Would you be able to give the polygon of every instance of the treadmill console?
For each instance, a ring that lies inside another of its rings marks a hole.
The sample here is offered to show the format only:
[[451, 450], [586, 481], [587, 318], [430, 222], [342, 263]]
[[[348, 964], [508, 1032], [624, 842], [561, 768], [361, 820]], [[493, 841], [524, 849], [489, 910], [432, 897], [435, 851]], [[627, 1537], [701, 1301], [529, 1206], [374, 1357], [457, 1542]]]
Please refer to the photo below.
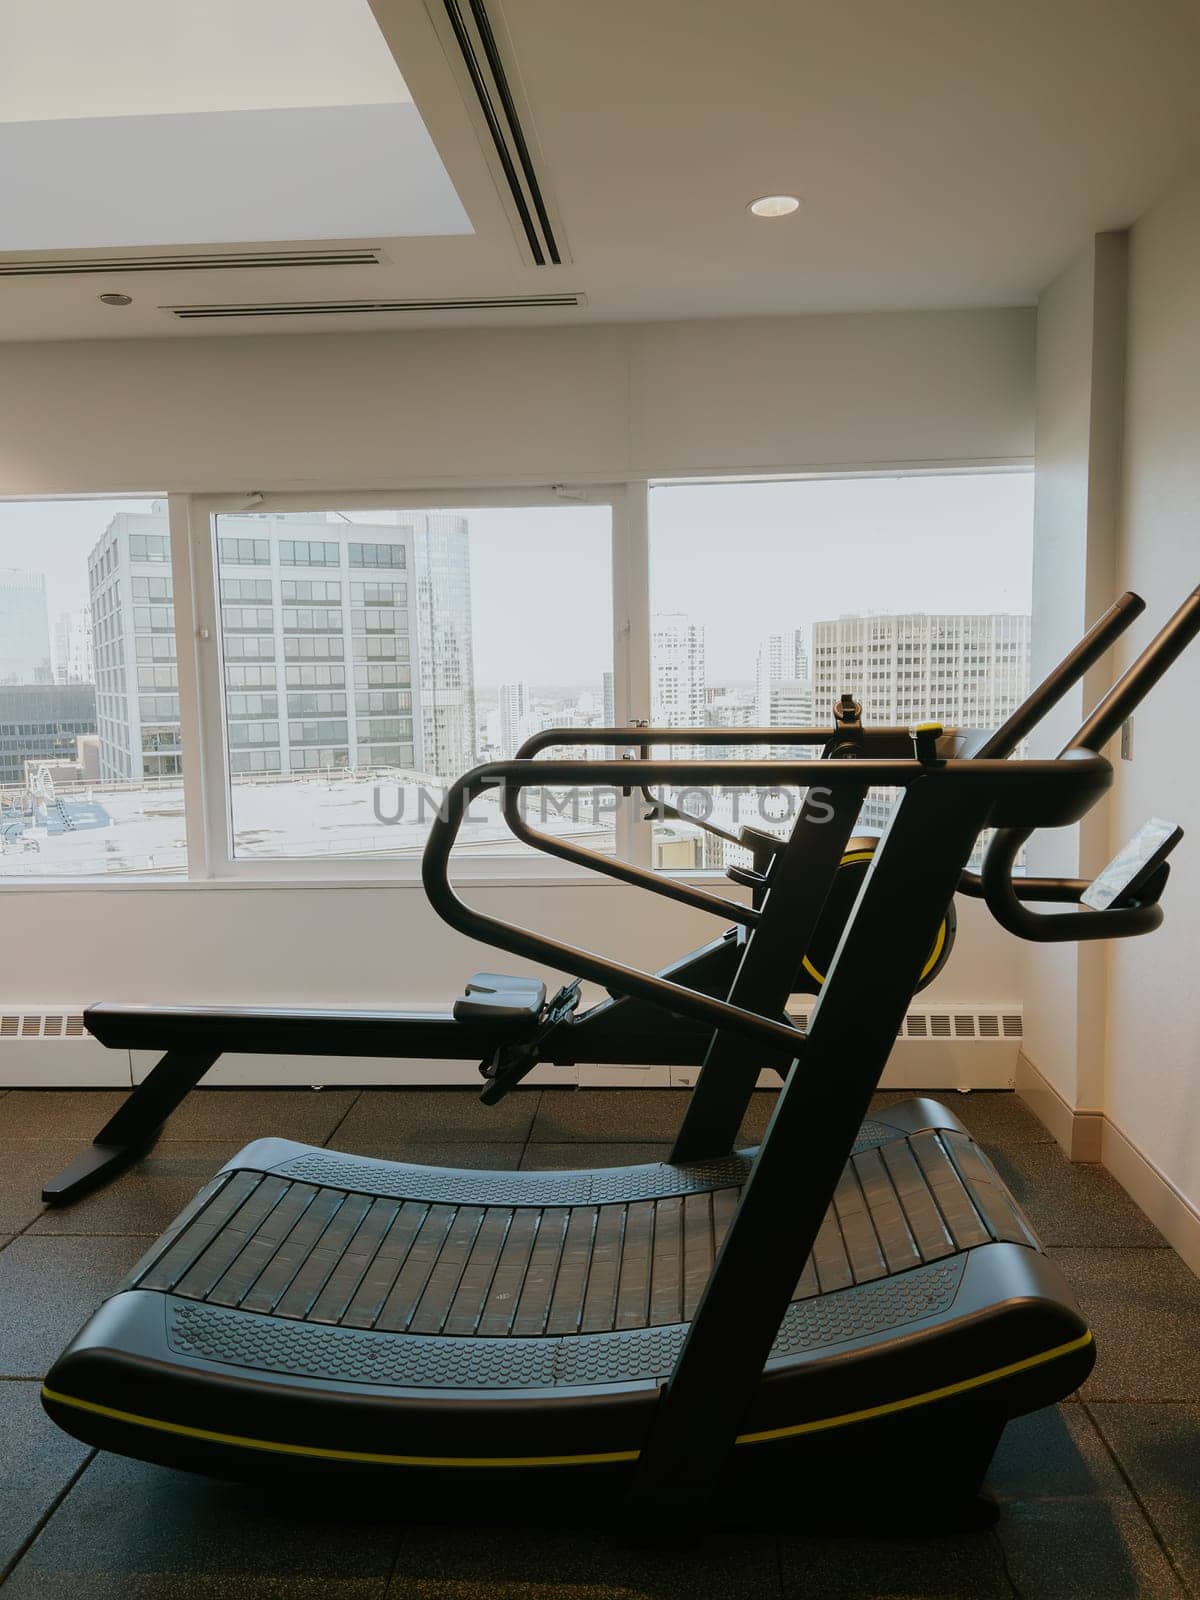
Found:
[[1096, 910], [1106, 910], [1121, 902], [1135, 898], [1140, 890], [1148, 883], [1183, 837], [1183, 829], [1172, 822], [1153, 817], [1142, 826], [1134, 836], [1102, 870], [1080, 897], [1080, 903]]

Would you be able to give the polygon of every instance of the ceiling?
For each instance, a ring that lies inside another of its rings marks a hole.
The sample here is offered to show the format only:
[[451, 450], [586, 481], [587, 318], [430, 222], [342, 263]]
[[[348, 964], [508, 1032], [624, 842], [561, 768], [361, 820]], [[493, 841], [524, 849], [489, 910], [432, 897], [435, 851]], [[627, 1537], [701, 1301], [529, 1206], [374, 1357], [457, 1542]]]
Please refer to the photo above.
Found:
[[[398, 327], [595, 321], [1028, 304], [1094, 231], [1127, 226], [1200, 154], [1200, 11], [1191, 0], [1012, 0], [1003, 8], [955, 0], [740, 0], [485, 0], [566, 262], [542, 268], [530, 264], [448, 35], [443, 0], [380, 0], [346, 0], [208, 0], [204, 9], [162, 5], [161, 0], [9, 0], [20, 17], [0, 69], [2, 119], [44, 129], [71, 117], [118, 123], [139, 115], [170, 123], [189, 114], [288, 113], [298, 107], [395, 111], [409, 92], [473, 232], [391, 223], [393, 231], [341, 233], [337, 241], [382, 247], [383, 265], [0, 279], [0, 339], [353, 331]], [[583, 307], [178, 321], [161, 307], [195, 303], [543, 295], [569, 290], [586, 295]], [[159, 244], [286, 244], [315, 237], [310, 227], [267, 241], [265, 204], [250, 238], [169, 237]], [[382, 187], [408, 160], [383, 122], [367, 170]], [[753, 197], [792, 192], [805, 202], [794, 216], [760, 221], [745, 210]], [[178, 33], [181, 13], [229, 14], [225, 32]], [[73, 80], [59, 42], [69, 37], [71, 58], [104, 65]], [[144, 225], [138, 238], [106, 238], [104, 253], [155, 242]], [[105, 290], [131, 294], [127, 308], [99, 304]], [[172, 235], [186, 227], [187, 205], [177, 200]], [[129, 25], [111, 35], [114, 3]]]

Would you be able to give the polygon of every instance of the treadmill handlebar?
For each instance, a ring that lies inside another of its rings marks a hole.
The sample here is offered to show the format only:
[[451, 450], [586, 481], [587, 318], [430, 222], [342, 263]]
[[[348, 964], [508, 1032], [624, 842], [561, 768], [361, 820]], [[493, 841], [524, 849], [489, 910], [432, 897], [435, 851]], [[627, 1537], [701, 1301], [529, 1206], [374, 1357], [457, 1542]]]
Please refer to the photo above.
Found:
[[[1163, 883], [1132, 904], [1046, 915], [1027, 911], [1022, 901], [1041, 901], [1077, 904], [1090, 883], [1075, 878], [1014, 880], [1012, 874], [1017, 855], [1034, 830], [1028, 826], [1012, 826], [999, 830], [989, 845], [979, 877], [965, 873], [959, 887], [968, 894], [981, 894], [995, 918], [1009, 931], [1028, 941], [1042, 943], [1136, 936], [1155, 930], [1164, 918], [1158, 898]], [[1060, 754], [1063, 759], [1082, 753], [1094, 758], [1200, 632], [1200, 589], [1198, 585], [1102, 698]], [[1142, 603], [1121, 621], [1118, 633], [1143, 609]], [[1111, 611], [1138, 597], [1126, 595]]]
[[[478, 767], [452, 784], [433, 823], [422, 859], [422, 882], [431, 905], [450, 926], [489, 945], [602, 985], [614, 993], [630, 995], [672, 1012], [741, 1034], [785, 1064], [800, 1055], [804, 1037], [783, 1017], [765, 1017], [658, 976], [486, 915], [462, 902], [448, 880], [449, 857], [472, 799], [492, 788], [508, 792], [548, 783], [566, 786], [581, 782], [618, 787], [629, 768], [620, 761], [533, 761], [516, 759]], [[865, 789], [874, 786], [906, 788], [918, 782], [947, 784], [988, 794], [993, 821], [1022, 827], [1065, 825], [1081, 817], [1112, 781], [1109, 763], [1086, 752], [1073, 751], [1061, 759], [1023, 762], [973, 759], [948, 760], [932, 766], [914, 759], [786, 762], [661, 761], [639, 764], [639, 777], [650, 783], [682, 782], [699, 787], [729, 780], [752, 785]], [[663, 881], [652, 872], [596, 855], [600, 870], [629, 884], [665, 893]], [[713, 896], [723, 918], [731, 915], [730, 903]]]
[[[708, 820], [690, 817], [650, 793], [650, 780], [644, 776], [647, 752], [654, 744], [729, 745], [791, 744], [821, 746], [826, 752], [846, 735], [836, 727], [744, 728], [661, 728], [632, 724], [621, 727], [579, 729], [566, 727], [541, 730], [524, 741], [513, 759], [530, 761], [543, 750], [558, 747], [608, 745], [628, 748], [619, 789], [628, 796], [636, 790], [665, 817], [676, 817], [732, 844], [740, 841]], [[505, 819], [514, 836], [533, 849], [621, 881], [634, 882], [648, 891], [748, 927], [760, 920], [756, 909], [640, 868], [635, 878], [624, 872], [609, 857], [533, 828], [522, 816], [516, 790], [504, 788], [501, 805]], [[886, 756], [908, 756], [912, 743], [907, 727], [875, 727], [859, 737], [858, 747]], [[728, 772], [733, 787], [742, 767]], [[632, 752], [636, 750], [641, 758], [634, 769]]]

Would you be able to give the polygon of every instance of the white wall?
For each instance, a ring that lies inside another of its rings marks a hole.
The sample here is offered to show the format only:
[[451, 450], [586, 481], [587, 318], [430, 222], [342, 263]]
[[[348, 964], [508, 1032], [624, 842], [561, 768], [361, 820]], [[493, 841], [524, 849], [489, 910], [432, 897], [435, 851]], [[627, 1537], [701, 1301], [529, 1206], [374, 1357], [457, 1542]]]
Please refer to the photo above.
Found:
[[[1116, 547], [1125, 325], [1126, 241], [1120, 234], [1099, 235], [1041, 295], [1038, 308], [1035, 455], [1036, 460], [1032, 675], [1035, 681], [1060, 659], [1117, 595]], [[1100, 946], [1068, 944], [1025, 946], [1023, 987], [1026, 1005], [1025, 1055], [1073, 1110], [1099, 1108], [1103, 1097], [1103, 996], [1105, 953]], [[1028, 870], [1035, 875], [1090, 876], [1109, 856], [1107, 810], [1101, 805], [1077, 828], [1038, 832], [1028, 845]], [[1032, 755], [1053, 755], [1063, 746], [1112, 679], [1111, 659], [1094, 668], [1037, 730], [1029, 743]]]
[[550, 482], [679, 474], [1014, 460], [1032, 454], [1033, 313], [1017, 310], [760, 319], [722, 322], [368, 335], [39, 343], [0, 346], [0, 494], [102, 491], [429, 487], [450, 483]]
[[[1188, 833], [1175, 855], [1174, 879], [1164, 896], [1165, 921], [1162, 930], [1149, 938], [1123, 941], [1110, 948], [1106, 1115], [1200, 1213], [1200, 997], [1196, 961], [1200, 945], [1200, 749], [1197, 744], [1197, 708], [1200, 704], [1200, 646], [1193, 646], [1135, 717], [1133, 762], [1123, 767], [1113, 806], [1113, 842], [1125, 837], [1151, 814], [1174, 818]], [[1200, 179], [1199, 175], [1176, 188], [1135, 225], [1131, 235], [1121, 582], [1143, 593], [1156, 619], [1173, 609], [1200, 579]]]
[[[0, 349], [0, 494], [431, 486], [862, 466], [1018, 461], [1032, 454], [1033, 313], [1017, 310], [533, 330], [8, 345]], [[103, 995], [132, 1000], [445, 1004], [468, 972], [495, 959], [443, 928], [413, 889], [159, 886], [131, 890], [1, 889], [4, 1000], [82, 1002]], [[603, 885], [479, 892], [480, 904], [540, 923], [557, 936], [656, 966], [712, 934], [713, 921], [660, 901], [630, 909], [629, 890]], [[1014, 945], [967, 905], [956, 958], [928, 998], [1000, 1004], [1019, 998]]]

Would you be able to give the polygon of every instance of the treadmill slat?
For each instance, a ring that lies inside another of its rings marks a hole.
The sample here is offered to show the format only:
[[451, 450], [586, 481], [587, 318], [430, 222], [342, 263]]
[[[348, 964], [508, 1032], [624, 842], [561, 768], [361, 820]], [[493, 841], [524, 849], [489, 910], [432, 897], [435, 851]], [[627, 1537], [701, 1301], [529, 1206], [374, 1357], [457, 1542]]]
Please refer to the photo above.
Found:
[[193, 1221], [180, 1231], [169, 1247], [137, 1281], [139, 1287], [157, 1290], [167, 1290], [185, 1273], [262, 1180], [259, 1172], [237, 1171]]
[[878, 1150], [873, 1149], [855, 1156], [853, 1163], [890, 1272], [902, 1271], [920, 1264], [922, 1259]]
[[405, 1331], [414, 1313], [457, 1213], [457, 1207], [441, 1204], [430, 1206], [375, 1324], [377, 1328], [387, 1331]]
[[628, 1208], [617, 1298], [615, 1328], [619, 1330], [646, 1326], [649, 1306], [651, 1257], [655, 1207], [652, 1201], [631, 1202]]
[[855, 1282], [871, 1281], [887, 1275], [887, 1265], [852, 1162], [844, 1170], [835, 1191], [833, 1204], [837, 1214]]
[[467, 1335], [475, 1333], [513, 1216], [513, 1209], [505, 1207], [489, 1207], [485, 1214], [444, 1325], [444, 1331], [449, 1335]]
[[962, 1250], [989, 1241], [990, 1236], [943, 1145], [934, 1131], [916, 1134], [909, 1141], [937, 1203], [950, 1229], [956, 1245]]
[[683, 1316], [686, 1321], [691, 1319], [710, 1276], [713, 1263], [713, 1237], [711, 1195], [707, 1193], [686, 1195], [684, 1202], [684, 1241]]
[[266, 1176], [230, 1221], [177, 1283], [173, 1292], [187, 1298], [203, 1299], [214, 1286], [269, 1212], [288, 1192], [290, 1186], [283, 1180]]
[[382, 1241], [400, 1209], [399, 1203], [393, 1200], [378, 1198], [371, 1203], [370, 1209], [341, 1260], [331, 1275], [309, 1314], [310, 1321], [336, 1324], [345, 1313]]
[[682, 1198], [676, 1196], [658, 1200], [656, 1208], [653, 1249], [649, 1321], [651, 1325], [669, 1324], [682, 1320], [683, 1242], [682, 1215]]
[[412, 1246], [429, 1212], [429, 1205], [405, 1200], [400, 1207], [341, 1320], [342, 1325], [363, 1328], [374, 1327]]
[[409, 1331], [416, 1333], [439, 1333], [442, 1329], [466, 1268], [485, 1214], [483, 1207], [464, 1206], [459, 1209], [428, 1279], [419, 1303], [409, 1322]]
[[300, 1270], [277, 1305], [276, 1314], [285, 1317], [303, 1318], [307, 1316], [318, 1296], [349, 1246], [359, 1226], [370, 1208], [371, 1200], [367, 1195], [349, 1194], [335, 1211]]
[[952, 1236], [917, 1163], [907, 1140], [899, 1140], [882, 1147], [881, 1152], [887, 1172], [895, 1188], [906, 1219], [924, 1261], [929, 1262], [954, 1254], [955, 1246]]
[[534, 1243], [513, 1326], [513, 1332], [520, 1335], [542, 1334], [548, 1314], [570, 1214], [569, 1208], [548, 1208], [543, 1212], [537, 1238]]
[[345, 1197], [344, 1191], [322, 1188], [316, 1192], [280, 1245], [266, 1268], [241, 1302], [242, 1309], [264, 1312], [273, 1311]]
[[591, 1267], [584, 1304], [581, 1326], [582, 1333], [609, 1331], [615, 1326], [616, 1303], [627, 1211], [626, 1205], [617, 1203], [601, 1207], [598, 1214]]
[[571, 1212], [545, 1331], [549, 1335], [578, 1333], [591, 1260], [597, 1215], [597, 1208], [575, 1207]]
[[510, 1332], [517, 1310], [521, 1292], [542, 1214], [537, 1207], [521, 1207], [515, 1212], [505, 1240], [478, 1327], [479, 1336], [503, 1335]]

